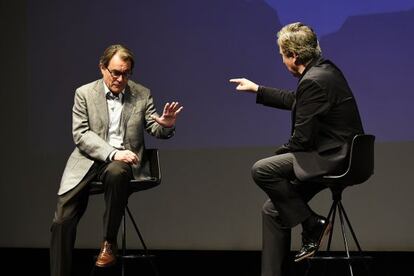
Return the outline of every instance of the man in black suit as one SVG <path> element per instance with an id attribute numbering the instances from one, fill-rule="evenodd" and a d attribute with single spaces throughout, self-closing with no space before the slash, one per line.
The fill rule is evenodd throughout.
<path id="1" fill-rule="evenodd" d="M 295 261 L 299 261 L 311 256 L 318 250 L 322 237 L 330 231 L 330 222 L 324 217 L 313 212 L 307 202 L 325 187 L 311 179 L 327 173 L 339 172 L 345 167 L 352 138 L 357 134 L 364 133 L 355 99 L 342 72 L 330 61 L 322 58 L 317 36 L 310 27 L 299 22 L 287 25 L 278 32 L 278 45 L 283 61 L 287 68 L 299 81 L 295 91 L 260 86 L 245 78 L 232 79 L 229 81 L 237 84 L 236 90 L 256 93 L 256 102 L 268 106 L 292 111 L 292 129 L 289 141 L 277 149 L 275 155 L 258 161 L 252 166 L 252 176 L 257 185 L 270 197 L 265 203 L 262 210 L 263 219 L 262 276 L 277 276 L 288 275 L 287 268 L 292 228 L 300 223 L 302 227 L 302 247 L 295 256 Z"/>

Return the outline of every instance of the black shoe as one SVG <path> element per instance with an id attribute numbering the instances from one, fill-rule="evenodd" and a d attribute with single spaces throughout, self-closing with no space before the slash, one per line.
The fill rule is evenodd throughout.
<path id="1" fill-rule="evenodd" d="M 312 256 L 316 253 L 320 246 L 323 236 L 327 235 L 331 229 L 331 225 L 329 221 L 324 217 L 318 216 L 315 224 L 312 228 L 308 229 L 304 229 L 303 234 L 302 247 L 295 256 L 294 259 L 295 262 L 298 262 L 304 259 Z"/>

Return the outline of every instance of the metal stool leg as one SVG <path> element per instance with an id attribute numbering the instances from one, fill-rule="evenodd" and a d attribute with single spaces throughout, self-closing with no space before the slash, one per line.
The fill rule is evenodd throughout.
<path id="1" fill-rule="evenodd" d="M 355 275 L 353 273 L 352 263 L 350 260 L 350 255 L 348 242 L 345 230 L 343 214 L 343 212 L 342 214 L 343 208 L 341 208 L 341 202 L 339 202 L 339 206 L 338 210 L 340 221 L 341 231 L 342 237 L 346 251 L 346 255 L 348 259 L 348 265 L 350 273 L 351 276 Z"/>
<path id="2" fill-rule="evenodd" d="M 122 246 L 121 269 L 121 275 L 124 276 L 125 274 L 125 260 L 124 256 L 126 256 L 126 221 L 125 210 L 124 212 L 122 228 Z"/>
<path id="3" fill-rule="evenodd" d="M 332 229 L 330 233 L 329 234 L 328 242 L 327 244 L 326 251 L 330 251 L 331 242 L 332 240 L 334 223 L 335 223 L 336 212 L 338 208 L 338 204 L 337 200 L 334 200 L 330 208 L 327 219 L 329 221 L 331 221 L 332 227 Z M 304 276 L 308 276 L 310 272 L 312 264 L 311 262 L 312 258 L 309 258 L 308 261 L 308 265 L 306 269 L 305 274 Z M 325 265 L 324 270 L 324 274 L 323 272 L 322 276 L 326 274 L 327 268 Z"/>
<path id="4" fill-rule="evenodd" d="M 343 214 L 346 221 L 348 227 L 351 232 L 352 236 L 357 247 L 359 252 L 362 253 L 362 250 L 357 238 L 350 222 L 347 215 L 345 210 L 341 202 L 339 206 L 342 213 Z"/>
<path id="5" fill-rule="evenodd" d="M 329 212 L 328 217 L 332 224 L 332 228 L 326 248 L 326 252 L 330 252 L 331 244 L 335 223 L 336 216 L 338 215 L 340 221 L 340 225 L 341 237 L 343 242 L 346 255 L 344 257 L 326 256 L 315 256 L 308 259 L 308 266 L 306 270 L 305 275 L 306 276 L 310 275 L 310 272 L 313 260 L 324 260 L 325 262 L 323 273 L 317 275 L 326 275 L 327 271 L 328 261 L 331 260 L 343 260 L 347 262 L 348 267 L 350 276 L 354 276 L 354 270 L 353 261 L 358 260 L 364 261 L 363 262 L 365 269 L 368 274 L 364 274 L 364 276 L 372 274 L 366 261 L 373 258 L 368 256 L 363 256 L 363 252 L 360 245 L 349 219 L 340 199 L 336 198 L 333 203 Z M 359 254 L 359 257 L 351 256 L 349 245 L 349 240 L 346 233 L 348 228 L 351 233 Z"/>
<path id="6" fill-rule="evenodd" d="M 121 260 L 121 275 L 124 276 L 126 275 L 126 270 L 125 259 L 130 258 L 136 258 L 139 256 L 135 255 L 127 255 L 127 250 L 126 241 L 127 237 L 126 224 L 126 214 L 127 212 L 129 218 L 133 224 L 133 225 L 141 243 L 143 248 L 144 252 L 143 256 L 147 258 L 149 260 L 151 267 L 154 272 L 155 276 L 159 276 L 159 274 L 156 266 L 152 260 L 153 256 L 153 255 L 149 254 L 149 252 L 142 235 L 127 205 L 126 208 L 126 213 L 124 212 L 123 220 L 122 225 L 122 247 L 121 252 L 123 253 L 119 257 Z M 96 271 L 96 267 L 94 263 L 93 266 L 90 272 L 90 276 L 94 276 Z"/>
<path id="7" fill-rule="evenodd" d="M 155 275 L 157 276 L 159 275 L 158 270 L 155 264 L 152 259 L 153 257 L 149 252 L 147 247 L 145 243 L 141 233 L 130 211 L 128 206 L 126 206 L 126 210 L 131 221 L 139 238 L 144 250 L 144 257 L 148 258 L 148 259 L 153 270 Z"/>
<path id="8" fill-rule="evenodd" d="M 345 210 L 342 204 L 342 202 L 338 202 L 340 203 L 339 207 L 344 218 L 345 218 L 346 224 L 351 233 L 356 246 L 358 250 L 359 256 L 363 263 L 366 271 L 370 276 L 371 274 L 368 263 L 367 264 L 366 260 L 370 260 L 373 258 L 369 256 L 364 256 L 360 245 L 356 235 L 353 229 L 349 219 Z M 349 262 L 353 261 L 350 258 Z"/>

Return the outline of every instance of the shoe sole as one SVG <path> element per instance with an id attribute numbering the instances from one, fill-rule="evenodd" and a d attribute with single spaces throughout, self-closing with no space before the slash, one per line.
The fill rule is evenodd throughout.
<path id="1" fill-rule="evenodd" d="M 320 237 L 318 244 L 318 247 L 314 250 L 303 256 L 293 261 L 298 262 L 306 258 L 312 257 L 318 250 L 322 244 L 323 240 L 323 238 L 329 234 L 331 230 L 332 226 L 333 225 L 329 222 L 325 228 L 323 232 Z"/>
<path id="2" fill-rule="evenodd" d="M 113 260 L 115 261 L 105 264 L 101 264 L 95 263 L 96 266 L 102 268 L 104 268 L 112 266 L 116 264 L 116 260 Z"/>

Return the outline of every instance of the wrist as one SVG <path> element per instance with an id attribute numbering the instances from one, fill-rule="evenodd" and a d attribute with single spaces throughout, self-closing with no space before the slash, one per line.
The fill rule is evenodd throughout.
<path id="1" fill-rule="evenodd" d="M 111 152 L 109 156 L 109 159 L 110 161 L 114 161 L 115 159 L 115 155 L 117 154 L 118 150 L 115 150 Z"/>

